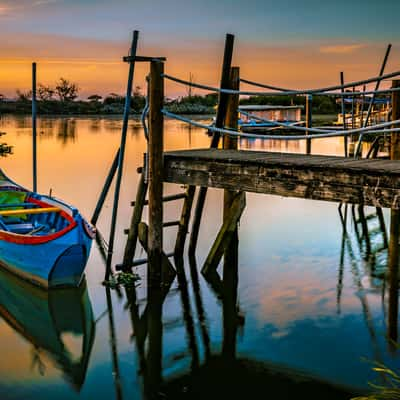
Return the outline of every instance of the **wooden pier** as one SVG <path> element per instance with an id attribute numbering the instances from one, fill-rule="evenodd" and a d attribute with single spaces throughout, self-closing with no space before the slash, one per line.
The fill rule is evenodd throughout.
<path id="1" fill-rule="evenodd" d="M 183 184 L 277 195 L 281 196 L 359 204 L 398 209 L 400 205 L 400 162 L 388 160 L 354 159 L 342 157 L 278 153 L 255 151 L 212 149 L 199 149 L 168 152 L 164 153 L 164 182 Z"/>

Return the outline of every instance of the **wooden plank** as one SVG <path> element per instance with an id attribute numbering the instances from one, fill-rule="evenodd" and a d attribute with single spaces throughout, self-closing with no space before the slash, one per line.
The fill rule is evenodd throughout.
<path id="1" fill-rule="evenodd" d="M 48 208 L 30 209 L 26 209 L 10 210 L 0 211 L 0 216 L 12 216 L 36 214 L 46 213 L 53 212 L 58 212 L 63 211 L 59 208 L 55 207 L 46 207 Z"/>
<path id="2" fill-rule="evenodd" d="M 164 153 L 167 159 L 191 160 L 205 162 L 212 161 L 220 161 L 229 164 L 258 165 L 271 166 L 269 165 L 294 167 L 299 166 L 305 169 L 312 167 L 323 170 L 327 168 L 338 171 L 342 170 L 351 170 L 368 173 L 388 173 L 400 175 L 400 162 L 387 160 L 366 160 L 364 159 L 356 160 L 343 157 L 329 156 L 307 156 L 298 154 L 260 152 L 241 150 L 237 151 L 233 150 L 199 149 L 187 151 L 176 151 Z"/>
<path id="3" fill-rule="evenodd" d="M 380 207 L 389 207 L 398 208 L 400 201 L 400 161 L 362 160 L 352 160 L 341 157 L 317 157 L 292 154 L 265 153 L 253 154 L 249 151 L 213 150 L 206 149 L 186 152 L 169 152 L 164 155 L 165 171 L 164 180 L 168 182 L 220 188 L 230 190 L 240 190 L 244 191 L 339 202 L 358 203 Z"/>

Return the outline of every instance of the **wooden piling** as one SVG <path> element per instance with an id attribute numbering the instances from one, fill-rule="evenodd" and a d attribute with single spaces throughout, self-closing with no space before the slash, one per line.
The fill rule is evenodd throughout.
<path id="1" fill-rule="evenodd" d="M 176 272 L 167 255 L 161 250 L 161 280 L 163 287 L 171 283 L 173 279 L 176 275 Z M 147 225 L 143 222 L 141 222 L 138 227 L 138 234 L 139 240 L 144 250 L 149 254 L 148 241 L 149 243 L 149 229 Z M 150 259 L 148 259 L 148 263 L 150 263 Z"/>
<path id="2" fill-rule="evenodd" d="M 398 301 L 399 279 L 399 248 L 400 226 L 400 211 L 397 209 L 391 209 L 390 222 L 389 255 L 388 261 L 389 279 L 389 299 L 388 322 L 388 337 L 393 341 L 397 341 L 398 335 L 398 317 L 399 305 Z M 391 139 L 390 156 L 391 160 L 400 160 L 400 139 L 396 133 L 391 133 Z M 392 120 L 400 119 L 400 92 L 392 92 Z M 392 80 L 392 88 L 400 87 L 400 80 Z"/>
<path id="3" fill-rule="evenodd" d="M 114 245 L 116 224 L 117 220 L 118 209 L 120 190 L 122 180 L 124 157 L 130 110 L 133 82 L 135 65 L 134 61 L 130 62 L 124 110 L 122 130 L 119 156 L 118 161 L 118 167 L 115 188 L 111 224 L 108 248 L 108 256 L 107 260 L 105 280 L 108 280 L 111 273 L 111 265 Z M 130 51 L 130 55 L 134 56 L 136 55 L 139 33 L 136 29 L 133 33 L 133 37 Z"/>
<path id="4" fill-rule="evenodd" d="M 188 231 L 188 227 L 190 219 L 191 212 L 195 191 L 195 186 L 189 185 L 186 190 L 186 194 L 181 214 L 175 247 L 174 252 L 176 257 L 181 257 L 183 254 L 186 237 Z"/>
<path id="5" fill-rule="evenodd" d="M 341 109 L 343 121 L 343 130 L 346 130 L 347 128 L 346 118 L 345 105 L 345 100 L 344 96 L 342 96 L 341 101 Z M 348 137 L 346 136 L 344 136 L 344 156 L 347 157 L 348 155 Z M 341 85 L 344 85 L 344 73 L 342 72 L 340 72 L 340 81 Z M 344 93 L 344 88 L 341 88 L 341 92 Z"/>
<path id="6" fill-rule="evenodd" d="M 224 222 L 210 251 L 202 269 L 202 273 L 205 274 L 211 269 L 216 269 L 223 255 L 226 251 L 237 228 L 237 224 L 244 210 L 246 203 L 244 192 L 239 192 L 235 197 L 230 208 L 230 212 L 227 214 Z"/>
<path id="7" fill-rule="evenodd" d="M 400 160 L 400 138 L 398 133 L 391 133 L 391 147 L 390 156 L 391 160 Z M 396 120 L 400 119 L 400 92 L 392 92 L 392 120 Z M 392 88 L 400 88 L 400 80 L 392 80 Z"/>
<path id="8" fill-rule="evenodd" d="M 236 228 L 232 234 L 231 242 L 227 247 L 224 256 L 224 278 L 228 269 L 233 268 L 238 258 L 237 250 L 238 246 L 238 236 L 237 225 Z M 238 118 L 239 94 L 230 94 L 228 100 L 228 105 L 225 125 L 229 128 L 236 130 L 238 129 Z M 229 217 L 231 206 L 237 192 L 236 191 L 224 190 L 224 200 L 223 219 L 225 223 Z M 240 86 L 240 67 L 231 67 L 229 88 L 233 90 L 239 90 Z M 238 138 L 225 135 L 223 138 L 223 149 L 238 150 Z"/>
<path id="9" fill-rule="evenodd" d="M 91 223 L 96 226 L 101 211 L 110 188 L 112 182 L 118 167 L 118 163 L 119 159 L 120 150 L 118 147 L 118 149 L 115 156 L 104 185 L 101 193 L 98 200 L 95 210 L 91 219 Z"/>
<path id="10" fill-rule="evenodd" d="M 309 95 L 306 95 L 306 127 L 308 128 L 312 128 L 312 95 L 307 94 Z M 311 154 L 311 139 L 306 139 L 306 154 Z M 307 132 L 307 136 L 309 134 L 308 130 Z"/>
<path id="11" fill-rule="evenodd" d="M 161 257 L 163 242 L 163 204 L 162 200 L 163 194 L 163 117 L 162 110 L 164 98 L 164 81 L 162 75 L 164 72 L 164 66 L 163 62 L 157 61 L 152 61 L 150 69 L 149 106 L 149 170 L 149 231 L 148 244 L 149 258 L 148 271 L 149 285 L 159 286 L 161 283 Z"/>
<path id="12" fill-rule="evenodd" d="M 35 61 L 32 65 L 32 128 L 33 160 L 33 191 L 36 192 L 37 190 L 37 111 L 36 92 L 36 88 L 37 84 L 36 80 L 37 70 Z"/>
<path id="13" fill-rule="evenodd" d="M 229 359 L 234 359 L 236 352 L 237 320 L 237 297 L 238 275 L 238 247 L 239 243 L 238 234 L 238 222 L 243 211 L 245 202 L 245 193 L 242 191 L 239 195 L 236 191 L 224 190 L 224 206 L 223 215 L 225 227 L 230 224 L 232 216 L 232 212 L 235 208 L 233 205 L 236 196 L 239 196 L 243 209 L 237 214 L 238 218 L 232 222 L 232 232 L 226 235 L 228 242 L 225 247 L 224 252 L 223 282 L 222 289 L 223 313 L 223 337 L 222 354 Z M 238 118 L 239 94 L 230 94 L 228 102 L 227 113 L 225 125 L 234 130 L 238 130 Z M 231 67 L 229 87 L 234 90 L 240 90 L 240 71 L 239 67 Z M 238 150 L 238 137 L 231 137 L 227 135 L 223 137 L 223 149 Z M 217 260 L 214 265 L 217 266 Z"/>
<path id="14" fill-rule="evenodd" d="M 207 187 L 200 187 L 199 194 L 197 200 L 189 245 L 189 253 L 194 254 L 197 244 L 198 237 L 201 219 L 207 192 Z M 221 82 L 220 86 L 223 90 L 229 88 L 232 58 L 233 54 L 234 35 L 230 34 L 226 35 L 224 54 L 221 76 Z M 220 93 L 215 125 L 218 129 L 223 127 L 225 123 L 229 96 L 225 93 Z M 210 147 L 213 148 L 217 148 L 219 143 L 220 133 L 214 132 Z"/>
<path id="15" fill-rule="evenodd" d="M 131 268 L 133 260 L 135 253 L 138 236 L 138 226 L 141 221 L 142 217 L 144 204 L 147 191 L 148 185 L 145 181 L 145 171 L 143 168 L 140 178 L 137 191 L 135 205 L 131 220 L 128 236 L 125 248 L 124 253 L 122 269 L 125 271 L 129 270 Z"/>

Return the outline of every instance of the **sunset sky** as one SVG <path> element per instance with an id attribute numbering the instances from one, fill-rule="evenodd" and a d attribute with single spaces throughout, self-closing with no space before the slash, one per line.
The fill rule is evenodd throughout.
<path id="1" fill-rule="evenodd" d="M 0 0 L 0 93 L 14 97 L 16 89 L 29 89 L 31 62 L 38 62 L 38 82 L 52 84 L 61 76 L 78 83 L 82 99 L 93 93 L 105 95 L 111 92 L 124 93 L 127 70 L 120 57 L 127 54 L 133 29 L 138 29 L 140 33 L 139 54 L 168 57 L 166 72 L 187 79 L 191 72 L 195 81 L 214 85 L 218 82 L 225 35 L 228 31 L 236 35 L 234 64 L 241 66 L 241 77 L 273 84 L 301 88 L 338 83 L 340 71 L 344 71 L 346 81 L 377 75 L 387 44 L 392 42 L 393 48 L 386 71 L 400 69 L 400 1 L 339 0 L 328 2 L 317 0 L 283 0 L 279 1 L 263 0 L 204 0 L 200 1 L 168 0 Z M 185 93 L 185 88 L 169 84 L 166 94 L 173 96 Z M 144 65 L 137 69 L 136 83 L 143 87 L 146 70 Z"/>

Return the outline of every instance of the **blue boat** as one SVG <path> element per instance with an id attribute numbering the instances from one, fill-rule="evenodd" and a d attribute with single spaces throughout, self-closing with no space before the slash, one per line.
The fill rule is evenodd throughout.
<path id="1" fill-rule="evenodd" d="M 34 193 L 22 187 L 11 180 L 0 170 L 0 265 L 15 274 L 38 285 L 47 288 L 62 286 L 79 286 L 89 255 L 92 241 L 95 236 L 95 228 L 82 217 L 77 209 L 53 197 Z"/>

